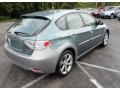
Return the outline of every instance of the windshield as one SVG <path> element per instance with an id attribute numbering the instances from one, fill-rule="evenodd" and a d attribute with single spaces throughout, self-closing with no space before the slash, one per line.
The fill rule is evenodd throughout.
<path id="1" fill-rule="evenodd" d="M 9 32 L 19 33 L 28 35 L 32 35 L 36 33 L 39 29 L 40 32 L 49 22 L 49 20 L 40 19 L 32 18 L 21 18 L 23 19 L 19 19 L 8 31 Z"/>

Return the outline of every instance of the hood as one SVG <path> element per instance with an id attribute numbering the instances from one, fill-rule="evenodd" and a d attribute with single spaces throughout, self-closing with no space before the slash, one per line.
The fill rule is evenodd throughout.
<path id="1" fill-rule="evenodd" d="M 107 10 L 109 11 L 102 11 L 102 13 L 114 13 L 116 11 L 112 10 Z"/>

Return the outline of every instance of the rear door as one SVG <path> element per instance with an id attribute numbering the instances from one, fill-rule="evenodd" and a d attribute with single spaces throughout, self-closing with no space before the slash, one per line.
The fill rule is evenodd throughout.
<path id="1" fill-rule="evenodd" d="M 82 17 L 84 22 L 87 28 L 88 26 L 91 33 L 90 39 L 89 42 L 90 42 L 89 45 L 91 47 L 93 47 L 98 44 L 102 41 L 102 37 L 104 30 L 104 26 L 102 25 L 97 25 L 95 24 L 96 20 L 90 15 L 86 13 L 81 13 L 81 17 Z"/>
<path id="2" fill-rule="evenodd" d="M 71 41 L 76 44 L 76 45 L 78 49 L 78 53 L 79 55 L 86 51 L 88 48 L 89 50 L 89 41 L 91 34 L 89 30 L 90 30 L 90 27 L 85 27 L 83 22 L 81 18 L 79 13 L 70 13 L 72 14 L 68 14 L 67 17 L 67 23 L 68 27 L 67 34 L 69 34 L 70 38 Z"/>

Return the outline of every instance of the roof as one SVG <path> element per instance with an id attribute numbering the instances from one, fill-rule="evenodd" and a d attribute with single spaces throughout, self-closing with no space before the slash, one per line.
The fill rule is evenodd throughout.
<path id="1" fill-rule="evenodd" d="M 56 9 L 54 10 L 48 10 L 35 12 L 23 15 L 21 16 L 24 17 L 37 17 L 37 18 L 41 17 L 45 17 L 47 20 L 47 18 L 51 20 L 52 20 L 53 16 L 54 16 L 58 17 L 67 13 L 70 12 L 77 11 L 75 10 L 71 9 L 73 10 L 69 9 Z"/>

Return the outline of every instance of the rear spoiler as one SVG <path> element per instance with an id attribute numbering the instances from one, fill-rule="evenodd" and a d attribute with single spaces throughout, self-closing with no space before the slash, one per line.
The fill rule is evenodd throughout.
<path id="1" fill-rule="evenodd" d="M 38 16 L 31 16 L 27 15 L 23 15 L 19 18 L 33 18 L 40 19 L 49 20 L 51 19 L 46 18 L 48 17 Z"/>

